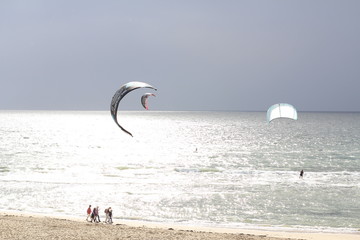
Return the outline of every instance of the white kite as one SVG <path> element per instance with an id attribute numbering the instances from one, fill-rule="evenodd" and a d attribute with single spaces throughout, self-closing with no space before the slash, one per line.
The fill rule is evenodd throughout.
<path id="1" fill-rule="evenodd" d="M 297 120 L 297 111 L 292 105 L 284 103 L 277 103 L 279 104 L 275 104 L 270 107 L 267 112 L 267 122 L 269 123 L 273 120 L 279 118 L 289 118 L 295 120 Z"/>

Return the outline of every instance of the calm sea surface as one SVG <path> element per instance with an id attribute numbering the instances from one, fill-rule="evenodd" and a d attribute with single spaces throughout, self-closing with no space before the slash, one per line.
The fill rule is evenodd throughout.
<path id="1" fill-rule="evenodd" d="M 280 119 L 266 124 L 266 113 L 218 112 L 118 112 L 118 121 L 133 134 L 133 138 L 121 131 L 112 120 L 109 112 L 43 111 L 0 111 L 0 210 L 9 210 L 58 215 L 85 216 L 87 205 L 100 206 L 101 214 L 105 208 L 111 206 L 114 211 L 114 218 L 122 219 L 210 226 L 244 228 L 288 228 L 330 231 L 358 231 L 360 226 L 360 113 L 299 113 L 299 120 Z M 300 180 L 299 173 L 302 168 L 305 172 L 304 178 Z"/>

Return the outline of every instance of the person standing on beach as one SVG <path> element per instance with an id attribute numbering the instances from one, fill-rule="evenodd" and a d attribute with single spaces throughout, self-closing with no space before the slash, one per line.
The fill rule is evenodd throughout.
<path id="1" fill-rule="evenodd" d="M 108 223 L 112 224 L 113 223 L 112 218 L 112 209 L 110 206 L 108 210 L 109 218 Z"/>
<path id="2" fill-rule="evenodd" d="M 105 221 L 106 224 L 109 220 L 109 208 L 106 208 L 104 211 L 106 216 Z"/>
<path id="3" fill-rule="evenodd" d="M 98 222 L 102 222 L 100 221 L 99 212 L 99 206 L 97 206 L 96 211 L 97 214 L 96 214 Z"/>
<path id="4" fill-rule="evenodd" d="M 91 211 L 91 206 L 90 204 L 87 210 L 87 216 L 86 221 L 89 221 L 89 216 L 91 220 L 91 216 L 92 210 Z"/>
<path id="5" fill-rule="evenodd" d="M 300 172 L 300 174 L 299 178 L 303 178 L 304 172 L 302 169 Z"/>
<path id="6" fill-rule="evenodd" d="M 91 222 L 95 222 L 96 224 L 97 220 L 96 217 L 97 219 L 97 211 L 96 207 L 94 207 L 91 215 Z"/>

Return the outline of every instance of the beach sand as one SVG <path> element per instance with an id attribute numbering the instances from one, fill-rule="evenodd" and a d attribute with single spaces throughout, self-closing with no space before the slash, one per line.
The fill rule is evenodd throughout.
<path id="1" fill-rule="evenodd" d="M 125 239 L 135 239 L 148 240 L 152 239 L 163 240 L 173 240 L 177 239 L 181 240 L 196 239 L 219 240 L 223 239 L 252 240 L 273 240 L 298 239 L 321 240 L 333 240 L 337 239 L 346 240 L 360 240 L 360 234 L 344 234 L 322 233 L 279 232 L 236 229 L 212 228 L 206 228 L 183 226 L 171 226 L 152 224 L 145 224 L 141 222 L 133 222 L 119 223 L 115 221 L 112 225 L 100 223 L 96 224 L 87 222 L 81 219 L 73 219 L 69 218 L 19 214 L 5 213 L 0 213 L 0 239 L 108 239 L 112 240 Z"/>

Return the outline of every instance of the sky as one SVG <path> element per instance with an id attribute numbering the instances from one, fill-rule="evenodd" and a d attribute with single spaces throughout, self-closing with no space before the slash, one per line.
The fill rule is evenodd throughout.
<path id="1" fill-rule="evenodd" d="M 298 111 L 360 111 L 360 1 L 354 0 L 157 0 L 0 0 L 0 110 L 109 110 L 112 96 L 124 84 L 131 81 L 143 81 L 157 88 L 157 92 L 147 89 L 138 89 L 128 94 L 119 105 L 120 110 L 141 110 L 140 97 L 147 92 L 154 92 L 156 97 L 149 97 L 149 108 L 158 111 L 207 111 L 211 110 L 230 111 L 266 111 L 272 104 L 284 102 L 294 105 Z"/>

